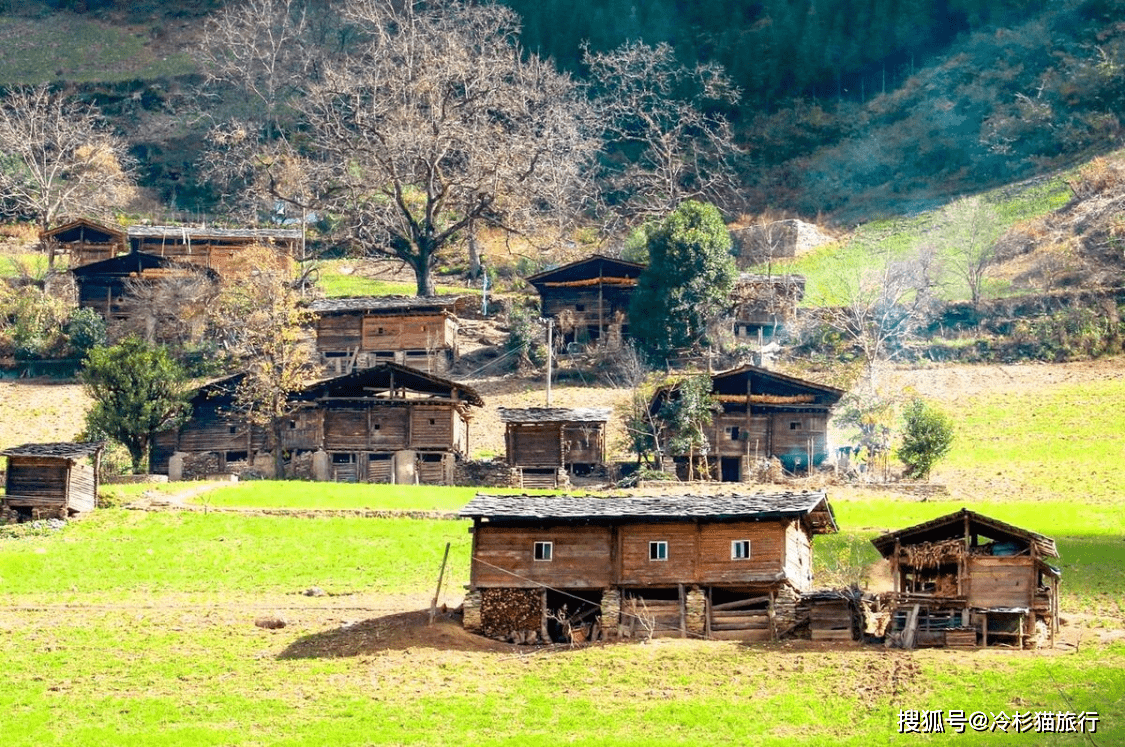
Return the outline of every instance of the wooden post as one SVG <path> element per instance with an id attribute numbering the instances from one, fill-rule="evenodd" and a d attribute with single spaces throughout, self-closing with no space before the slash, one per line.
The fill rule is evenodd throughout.
<path id="1" fill-rule="evenodd" d="M 686 624 L 686 601 L 684 584 L 680 583 L 678 586 L 680 613 L 680 630 L 682 639 L 687 637 Z"/>
<path id="2" fill-rule="evenodd" d="M 451 544 L 447 542 L 435 593 L 431 603 L 429 623 L 432 625 L 434 623 L 436 615 L 436 607 L 442 584 Z"/>

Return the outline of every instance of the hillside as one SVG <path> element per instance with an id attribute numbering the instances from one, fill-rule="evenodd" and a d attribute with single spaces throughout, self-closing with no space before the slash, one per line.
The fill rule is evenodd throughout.
<path id="1" fill-rule="evenodd" d="M 940 3 L 886 3 L 879 0 L 818 0 L 807 7 L 779 1 L 749 4 L 712 0 L 689 4 L 656 1 L 642 8 L 609 0 L 591 0 L 584 4 L 508 2 L 524 17 L 524 46 L 582 77 L 581 44 L 587 40 L 595 51 L 610 49 L 628 38 L 670 43 L 684 63 L 722 63 L 742 91 L 741 102 L 728 112 L 746 156 L 740 169 L 741 198 L 725 206 L 731 215 L 768 209 L 846 223 L 934 207 L 952 196 L 1039 175 L 1120 145 L 1122 130 L 1117 114 L 1125 93 L 1117 72 L 1125 55 L 1125 32 L 1118 23 L 1121 0 L 1075 0 L 1039 6 L 1020 0 L 952 0 Z M 133 4 L 106 0 L 61 0 L 6 4 L 0 12 L 0 84 L 55 82 L 97 102 L 131 143 L 140 176 L 155 200 L 142 211 L 212 212 L 216 198 L 196 173 L 208 114 L 220 118 L 241 103 L 218 90 L 199 100 L 203 71 L 195 57 L 204 18 L 223 4 L 217 0 Z M 347 38 L 322 23 L 317 33 L 342 40 Z"/>

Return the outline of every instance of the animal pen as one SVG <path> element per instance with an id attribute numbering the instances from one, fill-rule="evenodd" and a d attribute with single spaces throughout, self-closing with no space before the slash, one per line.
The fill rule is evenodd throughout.
<path id="1" fill-rule="evenodd" d="M 837 531 L 832 510 L 823 491 L 749 495 L 689 495 L 621 497 L 559 496 L 546 497 L 477 495 L 459 514 L 473 520 L 473 548 L 470 586 L 464 602 L 464 626 L 469 630 L 519 643 L 672 636 L 751 641 L 774 640 L 795 627 L 800 593 L 812 587 L 812 536 Z"/>

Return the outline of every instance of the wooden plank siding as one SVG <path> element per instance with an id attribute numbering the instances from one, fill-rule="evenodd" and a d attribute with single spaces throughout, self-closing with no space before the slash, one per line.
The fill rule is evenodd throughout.
<path id="1" fill-rule="evenodd" d="M 968 588 L 966 592 L 969 606 L 976 608 L 1031 607 L 1036 587 L 1036 576 L 1033 558 L 1028 556 L 1014 557 L 969 556 L 968 565 Z"/>
<path id="2" fill-rule="evenodd" d="M 507 453 L 509 466 L 543 467 L 563 467 L 563 457 L 562 436 L 559 423 L 534 423 L 526 424 L 508 423 L 507 428 Z"/>
<path id="3" fill-rule="evenodd" d="M 613 565 L 607 561 L 611 556 L 613 546 L 612 529 L 608 527 L 502 527 L 478 525 L 475 532 L 472 571 L 472 586 L 480 588 L 534 588 L 544 584 L 557 588 L 606 588 L 614 582 Z M 534 546 L 536 542 L 553 542 L 552 559 L 548 561 L 534 561 Z"/>
<path id="4" fill-rule="evenodd" d="M 5 498 L 9 501 L 20 499 L 29 499 L 39 505 L 43 502 L 53 503 L 61 507 L 65 504 L 65 497 L 69 482 L 69 468 L 64 460 L 28 457 L 22 458 L 9 457 Z"/>
<path id="5" fill-rule="evenodd" d="M 784 568 L 784 554 L 786 547 L 786 532 L 778 522 L 733 522 L 728 523 L 701 525 L 707 532 L 701 534 L 698 574 L 693 582 L 703 584 L 735 584 L 745 582 L 748 577 L 761 578 L 780 573 Z M 750 557 L 746 559 L 732 559 L 732 542 L 750 540 Z"/>
<path id="6" fill-rule="evenodd" d="M 794 520 L 789 522 L 785 529 L 785 543 L 783 559 L 785 575 L 798 591 L 809 591 L 812 587 L 812 550 L 810 537 L 801 527 L 799 522 Z"/>
<path id="7" fill-rule="evenodd" d="M 69 509 L 76 511 L 92 511 L 96 505 L 96 477 L 94 469 L 86 464 L 77 463 L 72 465 L 69 471 L 69 478 L 66 495 L 66 504 Z"/>

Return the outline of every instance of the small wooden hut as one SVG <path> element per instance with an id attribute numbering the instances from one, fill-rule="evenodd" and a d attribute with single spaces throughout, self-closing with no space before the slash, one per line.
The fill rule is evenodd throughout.
<path id="1" fill-rule="evenodd" d="M 827 428 L 832 408 L 844 394 L 842 390 L 810 382 L 754 366 L 745 366 L 712 375 L 712 393 L 723 409 L 714 416 L 708 437 L 716 460 L 711 466 L 717 478 L 725 482 L 747 481 L 756 463 L 775 458 L 791 473 L 806 472 L 824 462 L 829 456 Z M 657 391 L 649 406 L 656 419 L 668 400 L 677 396 L 676 387 L 668 387 Z M 662 434 L 665 439 L 671 434 L 666 431 Z"/>
<path id="2" fill-rule="evenodd" d="M 540 296 L 542 316 L 554 318 L 558 326 L 560 343 L 596 343 L 612 347 L 620 344 L 628 334 L 628 317 L 631 297 L 639 276 L 645 265 L 598 255 L 594 256 L 528 277 L 527 282 L 532 285 Z"/>
<path id="3" fill-rule="evenodd" d="M 604 464 L 606 447 L 605 431 L 611 412 L 610 408 L 499 408 L 500 419 L 506 426 L 505 441 L 508 464 L 520 474 L 520 487 L 558 487 L 561 472 L 584 474 Z"/>
<path id="4" fill-rule="evenodd" d="M 98 469 L 103 442 L 90 443 L 33 443 L 7 449 L 0 452 L 8 461 L 5 484 L 5 494 L 0 501 L 0 518 L 4 521 L 47 518 L 64 518 L 73 514 L 93 510 L 96 506 L 98 486 Z"/>
<path id="5" fill-rule="evenodd" d="M 325 367 L 337 374 L 349 373 L 355 369 L 369 368 L 388 361 L 439 374 L 447 371 L 458 356 L 458 321 L 454 309 L 458 299 L 452 296 L 437 298 L 395 297 L 366 297 L 314 300 L 309 309 L 315 314 L 317 350 Z"/>
<path id="6" fill-rule="evenodd" d="M 883 556 L 890 560 L 894 587 L 892 632 L 900 632 L 906 641 L 919 645 L 951 645 L 951 641 L 965 642 L 966 634 L 983 645 L 1000 641 L 1022 647 L 1045 636 L 1053 643 L 1059 624 L 1058 593 L 1061 572 L 1046 561 L 1059 556 L 1053 539 L 965 509 L 956 512 L 917 525 L 884 534 L 871 541 Z"/>
<path id="7" fill-rule="evenodd" d="M 470 587 L 465 602 L 465 627 L 493 636 L 526 642 L 568 638 L 581 627 L 580 638 L 674 635 L 743 640 L 769 640 L 794 627 L 799 593 L 812 587 L 812 536 L 837 531 L 832 510 L 823 491 L 750 495 L 684 495 L 615 497 L 563 496 L 542 497 L 477 495 L 459 514 L 473 520 L 473 547 Z"/>

